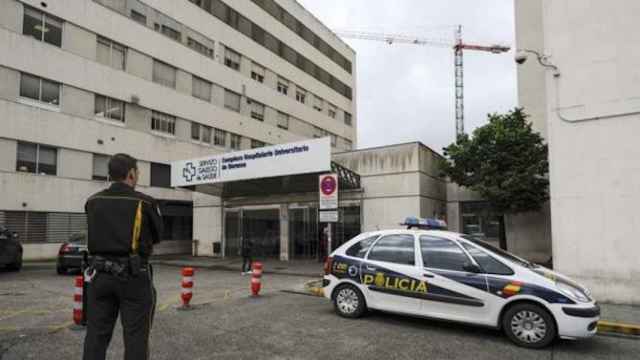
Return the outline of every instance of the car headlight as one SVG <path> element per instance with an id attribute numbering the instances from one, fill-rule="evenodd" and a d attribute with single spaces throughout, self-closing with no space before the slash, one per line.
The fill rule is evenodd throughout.
<path id="1" fill-rule="evenodd" d="M 556 285 L 557 289 L 570 298 L 577 301 L 582 302 L 589 302 L 590 299 L 582 290 L 562 282 L 557 282 Z"/>

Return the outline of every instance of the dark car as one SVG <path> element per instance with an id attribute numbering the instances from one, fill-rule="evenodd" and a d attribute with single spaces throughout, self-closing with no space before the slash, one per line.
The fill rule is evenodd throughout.
<path id="1" fill-rule="evenodd" d="M 81 270 L 84 255 L 87 251 L 86 238 L 86 234 L 82 233 L 78 233 L 70 236 L 70 238 L 65 242 L 60 247 L 57 259 L 57 273 L 61 275 L 66 273 L 70 270 Z"/>
<path id="2" fill-rule="evenodd" d="M 23 249 L 18 239 L 18 235 L 16 232 L 12 232 L 5 228 L 4 226 L 0 225 L 0 267 L 6 266 L 9 270 L 18 271 L 22 268 L 22 259 Z"/>

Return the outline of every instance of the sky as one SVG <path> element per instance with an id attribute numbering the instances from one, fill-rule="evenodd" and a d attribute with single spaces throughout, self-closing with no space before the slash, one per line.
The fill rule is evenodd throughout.
<path id="1" fill-rule="evenodd" d="M 442 154 L 442 148 L 455 140 L 454 62 L 453 49 L 400 44 L 390 45 L 384 42 L 344 39 L 356 52 L 358 148 L 362 148 L 414 141 L 419 141 Z M 329 28 L 412 35 L 429 38 L 453 40 L 454 25 L 463 25 L 463 41 L 487 46 L 498 43 L 515 47 L 513 0 L 297 0 Z M 505 112 L 517 105 L 516 67 L 512 51 L 502 54 L 468 51 L 464 52 L 465 131 L 469 132 L 487 122 L 487 113 Z"/>

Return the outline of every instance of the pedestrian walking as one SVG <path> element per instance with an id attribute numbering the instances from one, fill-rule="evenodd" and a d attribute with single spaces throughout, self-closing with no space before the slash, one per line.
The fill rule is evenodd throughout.
<path id="1" fill-rule="evenodd" d="M 158 203 L 152 198 L 134 190 L 140 176 L 136 159 L 126 154 L 116 154 L 109 160 L 108 169 L 110 178 L 113 182 L 109 188 L 90 197 L 87 201 L 85 207 L 88 225 L 88 248 L 91 258 L 87 274 L 92 280 L 88 289 L 88 321 L 84 347 L 84 360 L 104 360 L 118 314 L 120 314 L 124 339 L 124 360 L 149 360 L 149 337 L 155 309 L 156 295 L 152 280 L 152 268 L 148 261 L 153 249 L 153 245 L 159 242 L 162 232 L 162 219 Z"/>
<path id="2" fill-rule="evenodd" d="M 241 251 L 241 255 L 243 260 L 242 267 L 242 275 L 251 273 L 252 265 L 252 242 L 249 238 L 245 238 L 242 244 Z"/>

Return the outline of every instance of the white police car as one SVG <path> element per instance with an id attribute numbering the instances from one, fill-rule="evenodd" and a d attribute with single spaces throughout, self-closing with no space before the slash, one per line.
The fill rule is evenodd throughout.
<path id="1" fill-rule="evenodd" d="M 341 246 L 327 259 L 323 284 L 325 296 L 333 301 L 335 311 L 342 317 L 355 318 L 361 316 L 369 309 L 373 309 L 452 321 L 456 321 L 503 329 L 509 338 L 518 345 L 533 348 L 545 347 L 557 337 L 572 339 L 594 336 L 600 313 L 599 307 L 591 297 L 588 290 L 563 276 L 543 267 L 535 265 L 473 237 L 448 231 L 416 229 L 407 230 L 388 230 L 363 233 Z M 405 224 L 425 224 L 430 222 L 411 218 Z"/>

